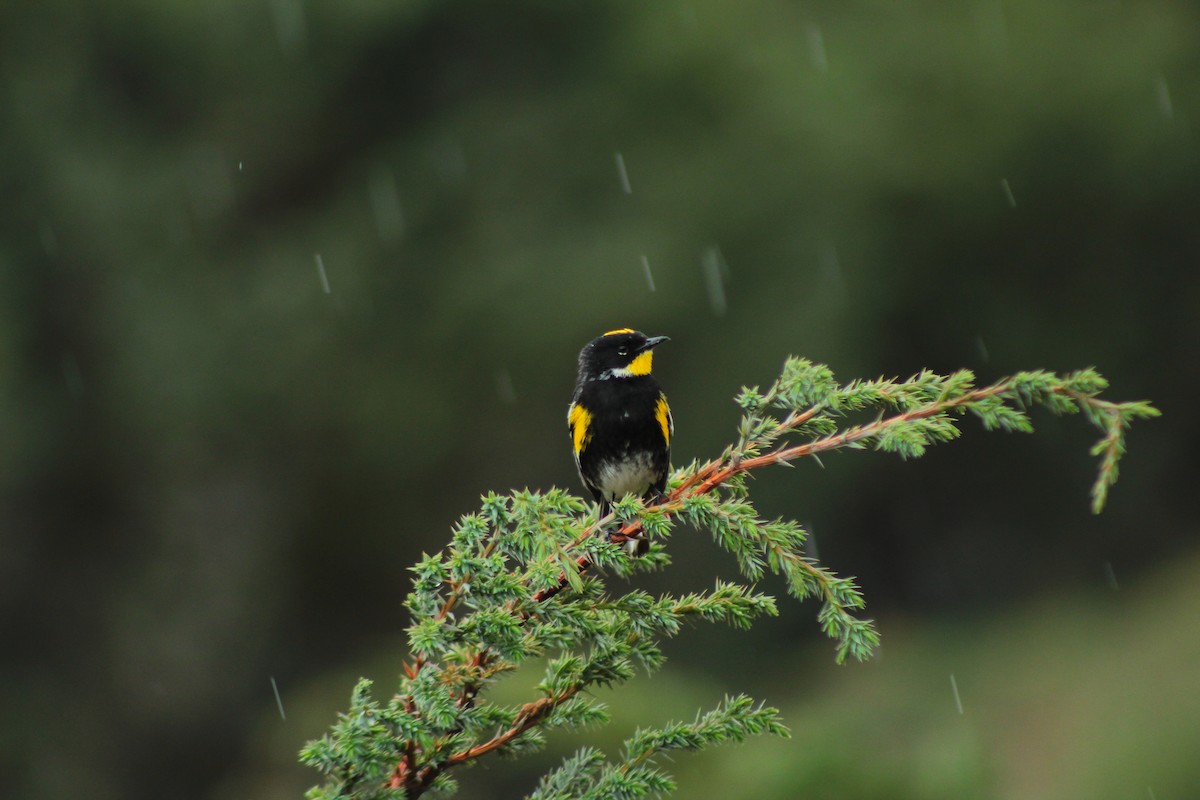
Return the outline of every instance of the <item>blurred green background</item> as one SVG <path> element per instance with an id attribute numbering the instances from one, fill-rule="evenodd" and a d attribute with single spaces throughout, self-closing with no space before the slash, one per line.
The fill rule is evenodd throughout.
<path id="1" fill-rule="evenodd" d="M 738 386 L 768 383 L 789 352 L 830 364 L 842 379 L 970 367 L 985 381 L 1018 369 L 1099 367 L 1117 399 L 1153 398 L 1166 415 L 1136 428 L 1108 511 L 1088 514 L 1092 432 L 1082 420 L 1035 415 L 1035 437 L 983 433 L 967 420 L 963 439 L 910 464 L 879 454 L 842 455 L 761 476 L 754 488 L 763 511 L 804 521 L 829 567 L 858 577 L 885 639 L 876 661 L 837 668 L 808 606 L 784 601 L 782 616 L 745 633 L 699 627 L 672 644 L 668 669 L 612 694 L 616 725 L 559 741 L 544 757 L 463 771 L 463 798 L 519 798 L 545 767 L 585 740 L 613 749 L 635 726 L 687 717 L 740 690 L 782 707 L 796 737 L 677 757 L 673 765 L 686 798 L 1167 798 L 1194 795 L 1200 776 L 1200 550 L 1194 513 L 1200 434 L 1194 413 L 1200 355 L 1200 5 L 1184 1 L 970 0 L 963 2 L 517 2 L 48 0 L 5 4 L 0 22 L 0 795 L 13 798 L 289 798 L 317 781 L 294 754 L 333 721 L 359 674 L 390 691 L 404 655 L 406 569 L 488 490 L 577 485 L 563 421 L 579 347 L 601 331 L 627 325 L 672 337 L 655 362 L 676 414 L 675 463 L 715 455 L 734 432 Z M 655 591 L 703 589 L 732 568 L 703 533 L 677 532 L 670 572 L 634 581 Z M 498 691 L 528 697 L 513 680 Z"/>

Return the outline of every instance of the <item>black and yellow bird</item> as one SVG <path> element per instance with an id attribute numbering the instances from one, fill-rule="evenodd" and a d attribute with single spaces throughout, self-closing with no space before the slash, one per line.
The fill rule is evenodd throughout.
<path id="1" fill-rule="evenodd" d="M 614 501 L 630 492 L 649 500 L 663 493 L 670 468 L 670 445 L 673 432 L 673 422 L 667 399 L 652 374 L 653 348 L 669 339 L 665 336 L 651 337 L 628 328 L 608 332 L 588 343 L 579 354 L 577 381 L 568 413 L 568 427 L 575 459 L 582 481 L 600 505 L 601 517 L 608 514 Z M 644 537 L 630 538 L 625 544 L 631 555 L 643 555 L 650 545 Z"/>

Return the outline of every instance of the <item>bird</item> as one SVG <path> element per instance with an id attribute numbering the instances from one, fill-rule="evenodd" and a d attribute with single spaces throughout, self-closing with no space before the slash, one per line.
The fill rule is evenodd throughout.
<path id="1" fill-rule="evenodd" d="M 613 502 L 630 492 L 646 500 L 663 496 L 670 467 L 670 448 L 673 435 L 673 420 L 667 398 L 652 374 L 653 349 L 670 339 L 665 336 L 649 336 L 627 327 L 606 332 L 585 345 L 579 354 L 577 379 L 567 416 L 569 435 L 579 476 L 600 507 L 601 519 L 610 513 Z M 645 555 L 650 545 L 643 533 L 625 540 L 626 551 L 632 556 Z"/>

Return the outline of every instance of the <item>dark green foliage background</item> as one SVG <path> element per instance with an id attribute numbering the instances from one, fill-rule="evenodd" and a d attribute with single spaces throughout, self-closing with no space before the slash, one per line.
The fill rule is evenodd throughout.
<path id="1" fill-rule="evenodd" d="M 1152 398 L 1166 416 L 1137 428 L 1106 514 L 1088 514 L 1092 433 L 1083 422 L 1035 414 L 1036 437 L 969 433 L 916 463 L 859 453 L 762 476 L 752 487 L 761 509 L 809 524 L 827 566 L 858 577 L 885 639 L 879 662 L 835 669 L 808 607 L 782 602 L 782 615 L 747 632 L 703 629 L 672 644 L 667 671 L 608 699 L 624 712 L 593 742 L 610 747 L 637 725 L 687 717 L 741 690 L 781 706 L 797 738 L 746 745 L 674 766 L 688 797 L 847 797 L 1171 797 L 1200 783 L 1196 625 L 1200 624 L 1194 499 L 1200 431 L 1190 411 L 1200 357 L 1200 11 L 1194 3 L 997 0 L 839 3 L 601 2 L 429 3 L 367 0 L 186 3 L 55 0 L 0 9 L 0 670 L 0 795 L 15 797 L 295 797 L 317 777 L 294 763 L 298 747 L 327 728 L 360 674 L 385 688 L 401 667 L 407 569 L 489 490 L 576 485 L 563 431 L 577 348 L 600 331 L 626 325 L 673 337 L 655 364 L 676 411 L 676 463 L 716 454 L 734 435 L 738 386 L 772 381 L 788 352 L 831 364 L 841 379 L 971 367 L 983 382 L 1019 369 L 1097 367 L 1112 381 L 1112 399 Z M 690 591 L 732 571 L 704 535 L 673 537 L 674 569 L 640 584 Z M 509 798 L 531 790 L 547 759 L 465 772 L 463 796 Z M 960 717 L 949 688 L 953 672 L 965 711 Z"/>

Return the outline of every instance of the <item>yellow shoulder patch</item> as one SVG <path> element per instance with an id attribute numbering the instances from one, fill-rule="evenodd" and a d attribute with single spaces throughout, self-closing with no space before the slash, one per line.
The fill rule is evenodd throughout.
<path id="1" fill-rule="evenodd" d="M 664 394 L 660 394 L 655 410 L 655 417 L 661 427 L 665 442 L 669 445 L 673 432 L 673 422 L 667 400 Z"/>
<path id="2" fill-rule="evenodd" d="M 608 336 L 612 335 L 634 333 L 635 331 L 630 328 L 622 328 L 605 332 L 602 336 Z"/>
<path id="3" fill-rule="evenodd" d="M 568 415 L 568 421 L 574 449 L 577 456 L 586 444 L 590 441 L 591 437 L 589 428 L 592 417 L 591 413 L 581 405 L 576 403 L 571 405 Z"/>

